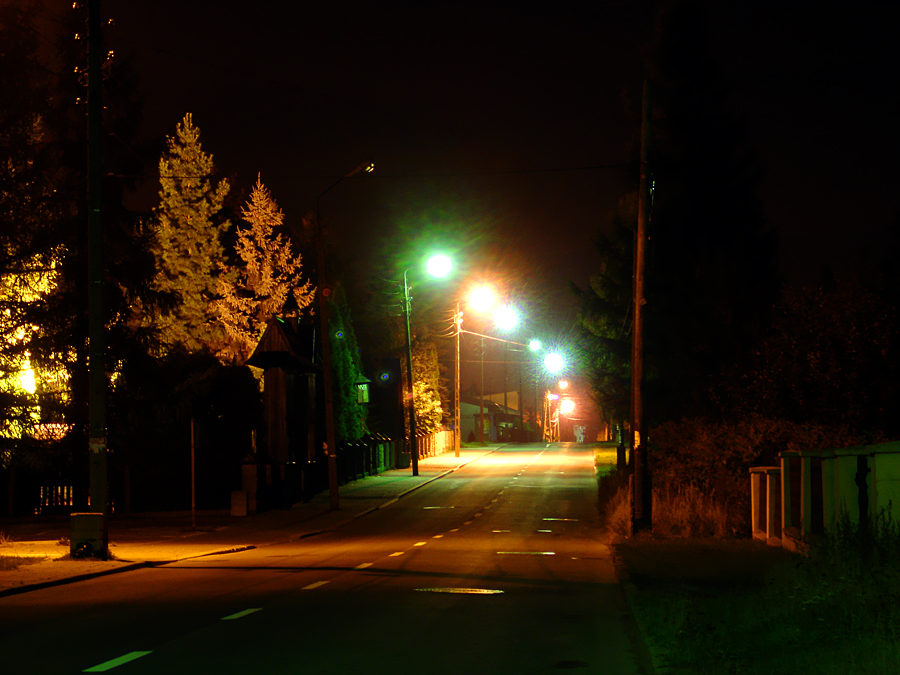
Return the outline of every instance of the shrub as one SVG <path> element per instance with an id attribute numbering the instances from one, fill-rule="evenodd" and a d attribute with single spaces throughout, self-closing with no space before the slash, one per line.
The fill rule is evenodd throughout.
<path id="1" fill-rule="evenodd" d="M 749 534 L 749 488 L 748 471 L 751 466 L 775 465 L 779 451 L 849 446 L 873 440 L 850 432 L 848 428 L 839 426 L 830 427 L 813 423 L 799 424 L 777 419 L 752 416 L 737 422 L 716 421 L 704 418 L 688 418 L 659 425 L 651 429 L 650 457 L 655 491 L 665 496 L 663 510 L 671 528 L 690 531 L 702 520 L 708 522 L 701 529 L 734 534 Z M 654 528 L 658 520 L 654 513 Z M 688 515 L 692 508 L 698 511 Z"/>

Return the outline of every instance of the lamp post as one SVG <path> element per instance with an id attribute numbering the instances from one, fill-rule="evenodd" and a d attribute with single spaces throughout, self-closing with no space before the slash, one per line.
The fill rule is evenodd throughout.
<path id="1" fill-rule="evenodd" d="M 459 303 L 457 302 L 454 317 L 456 344 L 455 376 L 454 397 L 454 424 L 455 432 L 454 437 L 455 457 L 460 457 L 461 441 L 461 423 L 460 400 L 460 340 L 462 329 L 462 314 L 459 308 Z"/>
<path id="2" fill-rule="evenodd" d="M 535 426 L 541 426 L 541 416 L 538 407 L 539 375 L 539 369 L 536 358 L 532 365 L 533 375 L 534 399 L 534 406 Z M 542 350 L 542 343 L 537 339 L 531 339 L 528 344 L 529 350 L 535 355 Z"/>
<path id="3" fill-rule="evenodd" d="M 330 339 L 328 327 L 328 299 L 329 291 L 326 286 L 324 242 L 324 229 L 321 222 L 320 205 L 321 198 L 345 179 L 364 171 L 370 174 L 374 169 L 374 163 L 368 162 L 360 165 L 333 183 L 318 195 L 316 201 L 316 223 L 315 244 L 317 259 L 317 277 L 318 291 L 317 295 L 323 372 L 324 409 L 326 438 L 324 446 L 328 469 L 330 508 L 336 511 L 339 507 L 336 444 L 334 421 L 333 388 L 332 384 Z"/>
<path id="4" fill-rule="evenodd" d="M 499 308 L 495 315 L 495 324 L 498 329 L 504 332 L 512 331 L 519 324 L 519 315 L 516 309 L 510 305 L 504 305 Z M 507 376 L 508 354 L 508 349 L 509 341 L 504 339 L 503 366 L 503 376 L 504 390 L 503 394 L 504 412 L 504 417 L 508 416 L 508 381 Z"/>
<path id="5" fill-rule="evenodd" d="M 408 275 L 410 269 L 406 269 L 403 275 L 405 327 L 407 372 L 407 384 L 408 412 L 410 424 L 410 452 L 413 477 L 419 475 L 418 466 L 417 430 L 415 406 L 412 354 L 412 343 L 410 323 L 411 303 Z M 427 263 L 427 270 L 430 275 L 436 277 L 443 277 L 450 273 L 452 262 L 449 257 L 442 255 L 437 255 L 430 258 Z"/>
<path id="6" fill-rule="evenodd" d="M 487 284 L 475 287 L 469 294 L 468 299 L 468 305 L 477 312 L 482 313 L 490 309 L 495 304 L 495 294 L 493 288 Z M 479 439 L 481 444 L 484 445 L 484 337 L 480 336 L 480 395 L 479 400 L 480 404 L 479 421 Z"/>

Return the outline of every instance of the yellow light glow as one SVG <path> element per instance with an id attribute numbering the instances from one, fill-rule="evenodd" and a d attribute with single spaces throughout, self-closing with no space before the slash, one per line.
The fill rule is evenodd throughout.
<path id="1" fill-rule="evenodd" d="M 574 411 L 575 407 L 575 402 L 571 399 L 563 399 L 560 403 L 560 412 L 564 414 L 568 414 Z"/>
<path id="2" fill-rule="evenodd" d="M 486 285 L 482 285 L 471 290 L 468 297 L 468 305 L 473 311 L 481 313 L 490 310 L 496 302 L 496 298 L 495 293 L 492 287 Z"/>
<path id="3" fill-rule="evenodd" d="M 566 380 L 560 380 L 558 383 L 558 387 L 562 390 L 564 390 L 568 388 L 569 384 Z"/>
<path id="4" fill-rule="evenodd" d="M 34 394 L 36 390 L 36 383 L 34 370 L 29 367 L 25 370 L 20 371 L 18 376 L 20 388 L 30 394 Z"/>

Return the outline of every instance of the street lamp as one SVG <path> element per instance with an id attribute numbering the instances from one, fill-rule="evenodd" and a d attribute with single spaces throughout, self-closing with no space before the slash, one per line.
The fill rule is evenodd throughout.
<path id="1" fill-rule="evenodd" d="M 468 299 L 468 306 L 478 313 L 484 313 L 490 310 L 494 305 L 496 301 L 495 293 L 492 287 L 488 285 L 481 285 L 474 288 L 469 292 Z M 479 437 L 480 443 L 484 445 L 484 338 L 482 334 L 480 338 L 480 357 L 481 361 L 480 370 L 480 390 Z"/>
<path id="2" fill-rule="evenodd" d="M 417 434 L 414 390 L 414 382 L 412 362 L 412 344 L 410 324 L 411 302 L 409 291 L 409 285 L 408 274 L 411 269 L 406 269 L 403 274 L 404 292 L 405 331 L 406 343 L 408 412 L 410 423 L 410 452 L 413 476 L 419 476 L 418 465 Z M 446 255 L 434 255 L 427 261 L 426 269 L 431 276 L 443 277 L 448 275 L 452 267 L 452 261 Z"/>
<path id="3" fill-rule="evenodd" d="M 519 313 L 512 305 L 505 305 L 498 308 L 494 316 L 495 325 L 500 331 L 507 332 L 514 330 L 519 323 Z M 503 380 L 504 388 L 503 392 L 504 416 L 504 423 L 507 423 L 508 409 L 508 381 L 507 374 L 509 341 L 504 339 L 503 362 Z M 521 400 L 518 405 L 521 411 Z"/>
<path id="4" fill-rule="evenodd" d="M 462 330 L 462 314 L 457 301 L 454 317 L 454 324 L 456 343 L 454 391 L 454 425 L 455 429 L 454 438 L 455 457 L 460 457 L 461 441 L 461 417 L 460 386 L 460 341 Z"/>

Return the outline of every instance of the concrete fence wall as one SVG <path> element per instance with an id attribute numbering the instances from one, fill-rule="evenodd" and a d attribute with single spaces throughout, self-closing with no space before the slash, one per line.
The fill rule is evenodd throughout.
<path id="1" fill-rule="evenodd" d="M 780 452 L 780 466 L 750 468 L 753 537 L 797 551 L 804 539 L 815 533 L 833 532 L 839 519 L 846 516 L 851 523 L 871 522 L 883 517 L 900 522 L 900 441 L 847 448 Z"/>

